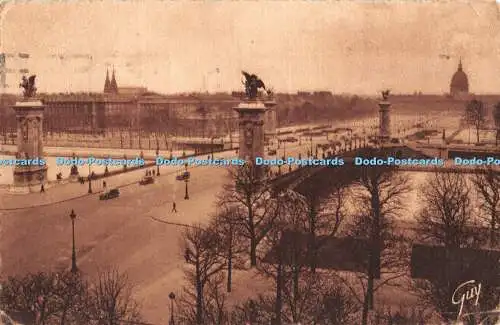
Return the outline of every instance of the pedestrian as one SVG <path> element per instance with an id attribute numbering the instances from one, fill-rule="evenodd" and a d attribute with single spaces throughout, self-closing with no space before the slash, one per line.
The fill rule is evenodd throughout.
<path id="1" fill-rule="evenodd" d="M 42 182 L 41 187 L 40 193 L 44 193 L 45 192 L 44 185 Z"/>
<path id="2" fill-rule="evenodd" d="M 103 181 L 103 187 L 105 190 L 106 186 L 107 186 L 106 181 Z"/>
<path id="3" fill-rule="evenodd" d="M 172 207 L 172 212 L 173 212 L 177 213 L 176 204 L 174 201 Z"/>

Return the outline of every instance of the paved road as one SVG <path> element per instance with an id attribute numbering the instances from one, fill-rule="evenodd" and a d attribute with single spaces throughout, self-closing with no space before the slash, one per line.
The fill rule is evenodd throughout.
<path id="1" fill-rule="evenodd" d="M 183 200 L 184 192 L 184 183 L 174 180 L 173 176 L 160 178 L 158 183 L 145 186 L 136 185 L 123 188 L 121 198 L 100 202 L 96 196 L 88 196 L 74 200 L 28 210 L 3 212 L 1 217 L 2 225 L 2 235 L 0 242 L 2 249 L 2 270 L 5 275 L 69 266 L 71 253 L 71 225 L 69 214 L 72 208 L 77 215 L 76 226 L 76 238 L 78 249 L 78 264 L 83 272 L 92 276 L 100 268 L 104 268 L 109 265 L 115 265 L 128 273 L 131 280 L 137 285 L 136 292 L 137 296 L 143 303 L 148 320 L 157 323 L 166 323 L 165 306 L 169 302 L 165 292 L 178 290 L 182 279 L 182 261 L 178 227 L 153 221 L 151 217 L 178 223 L 189 223 L 206 221 L 215 208 L 214 204 L 216 196 L 225 180 L 226 171 L 222 168 L 202 167 L 192 170 L 192 178 L 189 187 L 190 200 Z M 172 201 L 176 199 L 178 213 L 171 213 Z"/>

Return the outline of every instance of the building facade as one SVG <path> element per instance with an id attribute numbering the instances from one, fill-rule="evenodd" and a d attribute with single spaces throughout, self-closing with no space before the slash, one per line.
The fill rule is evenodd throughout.
<path id="1" fill-rule="evenodd" d="M 467 75 L 463 70 L 462 62 L 460 58 L 457 70 L 452 77 L 450 84 L 450 96 L 454 98 L 458 98 L 465 97 L 469 94 L 469 83 Z"/>
<path id="2" fill-rule="evenodd" d="M 146 87 L 118 87 L 114 70 L 110 79 L 107 71 L 103 93 L 76 93 L 42 94 L 38 96 L 46 107 L 45 112 L 44 128 L 45 132 L 105 133 L 109 131 L 126 130 L 133 130 L 142 133 L 164 133 L 174 136 L 209 137 L 217 137 L 226 135 L 237 130 L 237 114 L 231 109 L 240 101 L 228 94 L 208 95 L 163 95 L 148 91 Z"/>

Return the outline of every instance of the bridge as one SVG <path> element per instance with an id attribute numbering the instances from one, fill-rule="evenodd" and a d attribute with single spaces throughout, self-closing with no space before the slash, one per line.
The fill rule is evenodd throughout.
<path id="1" fill-rule="evenodd" d="M 354 159 L 356 156 L 365 157 L 379 157 L 381 158 L 390 156 L 397 157 L 401 159 L 434 159 L 435 157 L 428 156 L 407 146 L 392 146 L 384 148 L 365 147 L 347 151 L 336 155 L 344 160 L 345 164 L 342 166 L 301 166 L 288 172 L 282 173 L 272 180 L 276 188 L 287 188 L 300 190 L 307 186 L 307 191 L 311 191 L 311 187 L 318 186 L 321 184 L 325 185 L 331 177 L 337 178 L 346 173 L 344 168 L 349 168 L 349 174 L 355 175 L 364 168 L 372 168 L 378 166 L 364 166 L 354 165 Z M 436 172 L 471 174 L 480 174 L 488 172 L 484 166 L 456 165 L 451 161 L 447 160 L 444 166 L 428 165 L 386 165 L 378 167 L 393 169 L 394 171 L 427 173 Z M 500 174 L 500 165 L 496 166 L 490 166 L 496 174 Z M 332 156 L 326 158 L 335 158 Z"/>

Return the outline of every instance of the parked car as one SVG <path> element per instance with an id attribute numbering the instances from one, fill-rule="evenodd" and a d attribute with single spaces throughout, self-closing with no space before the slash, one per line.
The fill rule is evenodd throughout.
<path id="1" fill-rule="evenodd" d="M 139 182 L 140 185 L 144 185 L 153 184 L 154 182 L 154 178 L 151 176 L 144 176 Z"/>
<path id="2" fill-rule="evenodd" d="M 277 154 L 277 150 L 275 149 L 271 149 L 269 150 L 268 151 L 268 155 L 276 155 Z"/>
<path id="3" fill-rule="evenodd" d="M 107 192 L 104 193 L 99 196 L 99 199 L 102 200 L 106 200 L 116 198 L 120 196 L 120 193 L 118 189 L 116 188 L 114 189 L 112 189 Z"/>
<path id="4" fill-rule="evenodd" d="M 176 180 L 183 181 L 190 178 L 190 172 L 186 171 L 181 174 L 176 176 Z"/>

